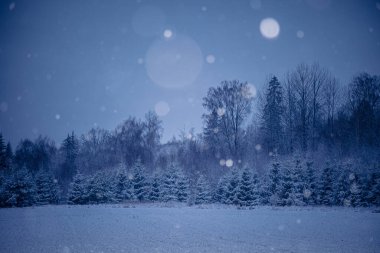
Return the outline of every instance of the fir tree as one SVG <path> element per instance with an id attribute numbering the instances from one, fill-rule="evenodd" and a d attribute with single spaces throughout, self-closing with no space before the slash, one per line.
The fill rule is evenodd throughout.
<path id="1" fill-rule="evenodd" d="M 285 168 L 285 170 L 284 174 L 282 178 L 282 182 L 281 187 L 279 204 L 285 206 L 285 205 L 290 206 L 295 204 L 296 202 L 296 196 L 294 192 L 294 186 L 293 182 L 292 171 L 289 169 L 291 168 Z"/>
<path id="2" fill-rule="evenodd" d="M 280 165 L 278 161 L 276 160 L 272 163 L 272 167 L 269 173 L 269 182 L 268 191 L 270 195 L 270 201 L 269 201 L 272 205 L 276 205 L 278 203 L 279 199 L 281 183 L 282 178 L 280 172 Z"/>
<path id="3" fill-rule="evenodd" d="M 111 185 L 110 178 L 103 172 L 99 171 L 89 179 L 87 186 L 87 190 L 88 200 L 90 204 L 93 203 L 99 204 L 100 203 L 105 203 L 114 202 L 113 188 L 112 190 Z"/>
<path id="4" fill-rule="evenodd" d="M 255 172 L 252 176 L 252 205 L 259 205 L 261 202 L 260 196 L 261 198 L 260 189 L 259 191 L 260 184 L 258 176 Z"/>
<path id="5" fill-rule="evenodd" d="M 213 197 L 214 201 L 218 202 L 219 203 L 225 203 L 226 201 L 226 195 L 228 183 L 228 177 L 229 176 L 225 175 L 224 176 L 220 178 L 218 183 L 217 186 L 216 190 Z"/>
<path id="6" fill-rule="evenodd" d="M 178 173 L 175 165 L 171 164 L 167 169 L 167 170 L 164 174 L 162 184 L 162 188 L 161 186 L 162 191 L 161 200 L 165 202 L 177 200 L 177 189 Z"/>
<path id="7" fill-rule="evenodd" d="M 181 169 L 179 169 L 177 179 L 178 179 L 176 183 L 177 193 L 177 200 L 181 202 L 185 202 L 188 200 L 189 196 L 189 181 L 187 177 L 186 177 Z"/>
<path id="8" fill-rule="evenodd" d="M 313 162 L 309 161 L 306 164 L 305 183 L 305 187 L 303 191 L 303 202 L 307 204 L 308 205 L 312 205 L 316 204 L 317 198 L 317 192 L 316 179 L 313 164 Z"/>
<path id="9" fill-rule="evenodd" d="M 319 197 L 318 203 L 324 205 L 333 205 L 334 201 L 333 190 L 333 171 L 332 167 L 328 164 L 326 164 L 326 166 L 323 171 L 320 179 L 319 190 Z"/>
<path id="10" fill-rule="evenodd" d="M 195 204 L 206 204 L 211 202 L 211 191 L 209 183 L 206 178 L 202 175 L 198 178 L 198 179 L 196 183 L 195 194 Z"/>
<path id="11" fill-rule="evenodd" d="M 70 185 L 69 191 L 68 194 L 68 203 L 71 204 L 87 204 L 88 202 L 87 179 L 81 174 L 79 173 L 74 176 L 73 182 Z"/>
<path id="12" fill-rule="evenodd" d="M 23 168 L 16 171 L 11 178 L 6 186 L 6 192 L 9 194 L 6 202 L 8 206 L 15 206 L 19 207 L 30 206 L 35 204 L 35 184 L 31 174 L 24 166 Z"/>
<path id="13" fill-rule="evenodd" d="M 349 174 L 349 194 L 350 204 L 355 207 L 357 206 L 361 206 L 362 205 L 361 192 L 361 181 L 357 174 L 352 172 L 352 173 Z"/>
<path id="14" fill-rule="evenodd" d="M 237 197 L 239 186 L 239 173 L 237 169 L 235 168 L 234 168 L 231 173 L 230 175 L 228 184 L 226 190 L 226 199 L 225 203 L 227 204 L 231 204 L 236 205 L 239 203 L 238 196 Z"/>
<path id="15" fill-rule="evenodd" d="M 44 171 L 39 171 L 35 177 L 36 191 L 36 204 L 40 205 L 53 204 L 57 204 L 59 199 L 59 188 L 57 180 L 56 180 L 50 172 Z"/>
<path id="16" fill-rule="evenodd" d="M 6 148 L 3 138 L 2 134 L 0 132 L 0 171 L 2 171 L 6 169 L 7 161 L 6 152 Z"/>
<path id="17" fill-rule="evenodd" d="M 250 170 L 247 166 L 243 171 L 241 177 L 241 179 L 239 183 L 237 195 L 239 205 L 242 206 L 251 206 L 253 203 L 253 189 L 252 174 Z"/>
<path id="18" fill-rule="evenodd" d="M 138 159 L 136 163 L 134 164 L 133 169 L 132 187 L 133 191 L 133 198 L 137 200 L 142 201 L 146 199 L 148 191 L 147 186 L 147 179 L 144 170 L 144 168 L 140 160 Z"/>
<path id="19" fill-rule="evenodd" d="M 335 187 L 334 202 L 335 205 L 350 205 L 349 190 L 349 174 L 344 168 L 340 168 L 342 169 L 340 173 L 339 174 L 337 182 Z"/>
<path id="20" fill-rule="evenodd" d="M 114 196 L 116 201 L 118 202 L 122 202 L 122 201 L 131 199 L 131 184 L 126 171 L 124 167 L 117 172 L 117 173 L 115 177 Z"/>
<path id="21" fill-rule="evenodd" d="M 305 178 L 303 171 L 301 160 L 299 158 L 295 160 L 295 166 L 293 170 L 292 177 L 293 184 L 294 204 L 300 206 L 305 205 L 304 198 L 304 191 L 306 187 Z"/>
<path id="22" fill-rule="evenodd" d="M 149 196 L 149 200 L 155 202 L 160 200 L 161 196 L 161 174 L 157 172 L 155 172 L 152 177 L 150 187 Z"/>

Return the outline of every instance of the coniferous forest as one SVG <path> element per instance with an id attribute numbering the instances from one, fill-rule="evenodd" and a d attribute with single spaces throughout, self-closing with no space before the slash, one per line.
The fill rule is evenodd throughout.
<path id="1" fill-rule="evenodd" d="M 143 120 L 131 116 L 111 131 L 98 128 L 90 129 L 87 133 L 79 134 L 73 129 L 62 142 L 57 144 L 48 137 L 40 136 L 34 140 L 22 139 L 15 148 L 7 140 L 7 136 L 0 135 L 0 207 L 19 207 L 52 204 L 86 204 L 144 202 L 181 202 L 191 205 L 218 203 L 243 207 L 262 205 L 285 206 L 338 206 L 367 207 L 380 205 L 380 77 L 363 72 L 354 75 L 349 83 L 342 83 L 327 69 L 316 63 L 306 64 L 302 63 L 282 77 L 271 75 L 261 89 L 240 80 L 227 80 L 209 89 L 203 98 L 203 129 L 201 133 L 185 131 L 164 144 L 161 139 L 163 130 L 160 117 L 153 112 L 147 112 Z"/>

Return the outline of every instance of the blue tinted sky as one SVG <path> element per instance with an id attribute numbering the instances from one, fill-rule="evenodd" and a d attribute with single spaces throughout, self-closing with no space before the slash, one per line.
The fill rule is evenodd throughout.
<path id="1" fill-rule="evenodd" d="M 302 62 L 311 63 L 315 61 L 328 68 L 345 84 L 354 74 L 364 70 L 376 75 L 380 73 L 380 1 L 291 0 L 287 1 L 232 0 L 122 1 L 25 1 L 0 1 L 0 130 L 6 139 L 15 144 L 21 138 L 36 138 L 39 134 L 51 136 L 58 144 L 71 131 L 81 134 L 95 126 L 112 130 L 130 115 L 141 118 L 149 110 L 157 110 L 163 122 L 165 142 L 181 130 L 188 130 L 193 126 L 198 133 L 202 128 L 202 99 L 209 87 L 218 85 L 222 80 L 237 79 L 251 83 L 259 89 L 270 74 L 276 74 L 281 80 L 286 72 Z M 266 39 L 260 31 L 260 22 L 269 16 L 279 23 L 280 31 L 275 39 Z"/>

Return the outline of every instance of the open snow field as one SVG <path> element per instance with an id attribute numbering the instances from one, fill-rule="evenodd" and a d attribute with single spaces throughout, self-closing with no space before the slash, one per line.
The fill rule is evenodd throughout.
<path id="1" fill-rule="evenodd" d="M 53 206 L 7 209 L 0 209 L 0 252 L 65 252 L 182 252 L 319 252 L 323 253 L 334 252 L 380 252 L 380 213 L 373 213 L 369 210 L 360 210 L 348 208 L 282 208 L 260 207 L 253 210 L 240 210 L 229 208 L 200 209 L 195 207 L 184 207 L 170 208 L 146 206 L 138 206 L 134 208 L 127 208 L 122 205 L 111 205 L 107 206 Z"/>

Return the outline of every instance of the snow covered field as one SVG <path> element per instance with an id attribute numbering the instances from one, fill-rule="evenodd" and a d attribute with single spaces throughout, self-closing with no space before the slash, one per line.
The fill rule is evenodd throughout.
<path id="1" fill-rule="evenodd" d="M 242 210 L 214 207 L 210 209 L 202 209 L 195 207 L 182 207 L 170 208 L 139 205 L 134 208 L 121 205 L 108 205 L 104 206 L 52 206 L 9 209 L 0 209 L 0 252 L 109 252 L 257 252 L 345 252 L 380 252 L 380 213 L 374 213 L 369 209 L 335 208 L 282 208 L 260 207 L 253 210 Z"/>

